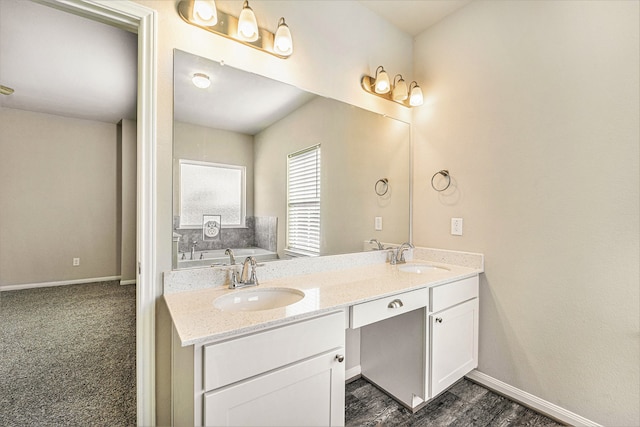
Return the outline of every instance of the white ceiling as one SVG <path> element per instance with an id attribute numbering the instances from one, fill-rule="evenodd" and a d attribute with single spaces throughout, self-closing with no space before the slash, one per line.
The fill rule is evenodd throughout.
<path id="1" fill-rule="evenodd" d="M 134 119 L 136 111 L 137 71 L 137 36 L 129 32 L 39 4 L 23 0 L 0 0 L 0 84 L 16 90 L 11 96 L 0 96 L 0 106 L 72 117 L 115 123 L 123 118 Z"/>
<path id="2" fill-rule="evenodd" d="M 431 26 L 437 23 L 447 16 L 470 3 L 473 0 L 357 0 L 362 4 L 403 31 L 415 37 Z"/>
<path id="3" fill-rule="evenodd" d="M 0 0 L 0 84 L 16 90 L 11 96 L 0 95 L 0 106 L 112 123 L 117 123 L 121 118 L 134 119 L 136 111 L 137 55 L 137 38 L 135 34 L 26 0 Z M 403 31 L 415 36 L 473 0 L 357 0 L 362 4 L 389 21 Z M 258 119 L 249 119 L 246 108 L 262 104 L 255 102 L 249 104 L 236 97 L 232 97 L 245 110 L 241 116 L 228 108 L 223 110 L 229 114 L 223 120 L 229 129 L 244 129 L 244 133 L 254 134 L 257 128 L 244 127 L 243 120 L 264 123 L 275 119 L 263 111 L 254 111 Z M 268 105 L 287 102 L 298 97 L 294 88 L 265 84 L 261 85 Z M 176 100 L 176 107 L 186 113 L 192 122 L 212 124 L 210 119 L 201 117 L 203 111 L 211 111 L 213 106 L 197 109 L 194 103 Z M 192 68 L 204 64 L 185 63 L 185 70 L 176 70 L 177 81 L 185 83 L 184 90 L 193 92 L 194 88 L 186 77 L 178 77 L 178 71 L 188 76 Z M 209 91 L 223 91 L 216 94 L 217 99 L 236 90 L 231 88 L 236 84 L 246 88 L 248 81 L 211 87 Z M 303 103 L 305 99 L 294 101 L 294 106 Z M 212 78 L 217 72 L 215 67 L 211 71 Z"/>

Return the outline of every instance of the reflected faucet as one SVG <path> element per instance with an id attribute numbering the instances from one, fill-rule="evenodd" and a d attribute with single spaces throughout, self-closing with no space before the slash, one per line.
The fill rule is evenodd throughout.
<path id="1" fill-rule="evenodd" d="M 193 241 L 191 245 L 190 258 L 192 260 L 194 260 L 195 250 L 196 247 L 198 242 L 197 241 Z"/>
<path id="2" fill-rule="evenodd" d="M 227 248 L 225 251 L 225 255 L 228 255 L 230 258 L 230 265 L 235 265 L 236 262 L 235 259 L 233 251 L 231 248 Z"/>
<path id="3" fill-rule="evenodd" d="M 373 249 L 375 250 L 384 250 L 384 246 L 376 239 L 374 238 L 369 241 L 370 244 L 376 244 L 377 246 L 378 247 Z"/>

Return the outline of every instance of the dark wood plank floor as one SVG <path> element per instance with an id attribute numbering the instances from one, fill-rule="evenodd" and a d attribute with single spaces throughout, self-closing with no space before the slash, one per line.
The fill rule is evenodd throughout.
<path id="1" fill-rule="evenodd" d="M 537 426 L 554 427 L 562 425 L 536 412 L 484 388 L 466 379 L 461 380 L 414 414 L 364 379 L 359 379 L 346 385 L 346 426 L 428 426 L 432 427 L 449 426 Z"/>

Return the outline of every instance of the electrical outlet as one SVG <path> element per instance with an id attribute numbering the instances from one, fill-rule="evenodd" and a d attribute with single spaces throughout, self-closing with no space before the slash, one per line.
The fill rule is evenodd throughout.
<path id="1" fill-rule="evenodd" d="M 73 258 L 73 260 L 72 265 L 75 266 L 79 266 L 80 264 L 80 258 Z"/>
<path id="2" fill-rule="evenodd" d="M 461 218 L 451 218 L 451 234 L 453 235 L 462 236 L 463 234 L 463 219 Z"/>
<path id="3" fill-rule="evenodd" d="M 380 231 L 383 229 L 382 222 L 382 217 L 375 217 L 374 226 L 375 224 L 375 229 L 376 231 Z"/>

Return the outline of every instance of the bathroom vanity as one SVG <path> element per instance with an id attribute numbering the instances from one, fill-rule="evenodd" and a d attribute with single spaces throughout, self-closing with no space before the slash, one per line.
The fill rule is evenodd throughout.
<path id="1" fill-rule="evenodd" d="M 402 265 L 390 265 L 378 254 L 361 254 L 365 265 L 332 269 L 322 268 L 312 274 L 294 274 L 271 280 L 263 280 L 258 287 L 234 290 L 219 286 L 166 294 L 165 299 L 173 320 L 172 353 L 172 421 L 174 425 L 344 425 L 345 344 L 345 331 L 349 329 L 360 331 L 360 360 L 358 372 L 410 409 L 417 409 L 477 366 L 478 336 L 478 276 L 483 270 L 482 255 L 465 265 L 450 264 L 461 258 L 458 252 L 447 258 L 445 251 L 414 249 L 414 260 Z M 304 297 L 289 305 L 266 309 L 252 309 L 251 304 L 279 305 L 277 299 L 282 292 L 304 293 Z M 203 279 L 202 274 L 192 272 L 194 281 Z M 299 271 L 314 271 L 307 266 Z M 234 299 L 240 305 L 233 308 Z"/>

